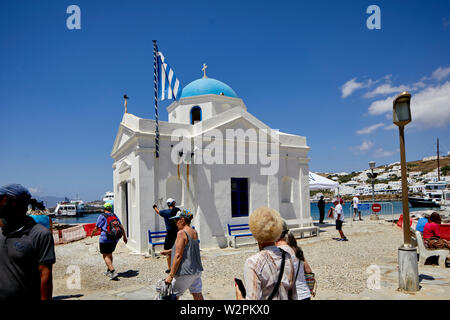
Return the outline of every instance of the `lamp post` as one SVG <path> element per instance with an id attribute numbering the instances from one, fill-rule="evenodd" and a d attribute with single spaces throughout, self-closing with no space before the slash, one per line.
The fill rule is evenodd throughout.
<path id="1" fill-rule="evenodd" d="M 339 184 L 338 180 L 340 180 L 336 177 L 332 177 L 332 180 L 336 181 L 337 183 L 338 181 L 338 188 L 337 186 L 338 190 L 338 194 L 337 196 L 338 200 L 340 197 Z"/>
<path id="2" fill-rule="evenodd" d="M 407 92 L 402 92 L 393 100 L 393 123 L 399 127 L 401 167 L 402 187 L 403 226 L 404 243 L 398 250 L 399 276 L 399 288 L 406 291 L 419 291 L 418 267 L 417 258 L 417 248 L 412 246 L 410 227 L 410 220 L 408 198 L 408 192 L 405 151 L 404 126 L 411 122 L 411 113 L 410 106 L 411 94 Z"/>
<path id="3" fill-rule="evenodd" d="M 372 187 L 372 204 L 376 203 L 375 202 L 375 201 L 374 182 L 376 177 L 377 177 L 378 173 L 374 173 L 375 163 L 374 161 L 370 161 L 369 164 L 370 170 L 371 168 L 371 173 L 367 173 L 367 176 L 371 179 Z M 373 213 L 372 212 L 370 219 L 372 220 L 376 220 L 378 219 L 378 215 Z"/>

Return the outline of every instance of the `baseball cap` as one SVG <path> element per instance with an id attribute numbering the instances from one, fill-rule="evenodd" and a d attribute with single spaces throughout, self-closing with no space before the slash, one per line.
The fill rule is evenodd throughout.
<path id="1" fill-rule="evenodd" d="M 190 210 L 184 209 L 179 211 L 178 211 L 176 215 L 168 219 L 177 219 L 181 218 L 192 219 L 193 215 Z"/>
<path id="2" fill-rule="evenodd" d="M 104 209 L 108 210 L 112 210 L 112 204 L 110 203 L 105 203 L 104 205 Z"/>
<path id="3" fill-rule="evenodd" d="M 168 198 L 166 202 L 168 205 L 169 205 L 175 202 L 176 201 L 172 198 Z"/>

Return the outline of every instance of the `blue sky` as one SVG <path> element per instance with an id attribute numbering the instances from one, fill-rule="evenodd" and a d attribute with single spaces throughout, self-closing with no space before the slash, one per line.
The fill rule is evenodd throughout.
<path id="1" fill-rule="evenodd" d="M 0 184 L 16 182 L 29 187 L 35 195 L 79 196 L 85 200 L 99 199 L 106 190 L 112 190 L 112 161 L 110 153 L 123 113 L 123 93 L 129 96 L 129 112 L 143 118 L 154 118 L 152 40 L 155 39 L 184 86 L 202 75 L 202 63 L 208 64 L 207 75 L 229 84 L 245 102 L 249 112 L 273 128 L 307 137 L 311 171 L 350 172 L 367 168 L 370 160 L 383 164 L 399 161 L 397 129 L 391 127 L 391 97 L 406 88 L 413 94 L 413 121 L 406 129 L 406 160 L 415 160 L 435 154 L 437 137 L 444 155 L 450 150 L 450 2 L 446 1 L 205 1 L 137 1 L 46 1 L 7 1 L 0 3 L 0 87 L 1 101 L 0 135 L 2 142 L 0 162 Z M 67 6 L 77 4 L 81 10 L 81 30 L 70 30 L 66 28 Z M 373 3 L 381 8 L 381 30 L 368 30 L 366 8 Z M 160 119 L 167 120 L 166 103 L 162 103 Z"/>

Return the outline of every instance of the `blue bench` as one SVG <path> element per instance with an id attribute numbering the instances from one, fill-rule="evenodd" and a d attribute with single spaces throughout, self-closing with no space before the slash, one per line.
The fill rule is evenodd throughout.
<path id="1" fill-rule="evenodd" d="M 234 224 L 236 225 L 231 224 L 227 224 L 228 232 L 229 237 L 231 238 L 231 242 L 230 244 L 235 248 L 237 247 L 236 242 L 236 238 L 243 237 L 247 237 L 252 236 L 252 233 L 234 233 L 237 231 L 250 230 L 248 224 Z"/>
<path id="2" fill-rule="evenodd" d="M 167 234 L 167 231 L 159 231 L 151 232 L 150 228 L 148 231 L 149 245 L 151 245 L 150 250 L 150 254 L 154 257 L 156 256 L 155 247 L 157 245 L 164 245 L 164 241 Z M 163 238 L 163 240 L 157 241 L 154 240 L 158 239 L 162 238 Z M 196 229 L 194 228 L 196 227 L 192 226 L 193 229 Z"/>
<path id="3" fill-rule="evenodd" d="M 166 237 L 167 233 L 167 231 L 161 231 L 151 232 L 151 230 L 148 230 L 149 245 L 151 245 L 150 249 L 150 253 L 154 258 L 156 255 L 155 250 L 155 246 L 158 245 L 162 245 L 164 244 L 164 238 Z M 157 239 L 161 239 L 159 238 L 163 238 L 163 240 L 161 241 L 154 241 Z"/>

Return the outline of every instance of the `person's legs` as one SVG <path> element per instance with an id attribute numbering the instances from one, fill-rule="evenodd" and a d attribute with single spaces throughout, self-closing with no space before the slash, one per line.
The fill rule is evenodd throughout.
<path id="1" fill-rule="evenodd" d="M 323 223 L 324 219 L 324 208 L 320 208 L 322 209 L 319 209 L 320 215 L 319 223 Z"/>
<path id="2" fill-rule="evenodd" d="M 103 258 L 107 267 L 109 271 L 113 271 L 114 269 L 113 264 L 113 260 L 112 253 L 110 254 L 102 254 L 103 256 Z"/>
<path id="3" fill-rule="evenodd" d="M 189 288 L 190 291 L 195 301 L 196 300 L 204 300 L 204 298 L 202 294 L 202 287 L 201 272 L 198 274 L 193 276 L 195 280 L 192 283 Z"/>

